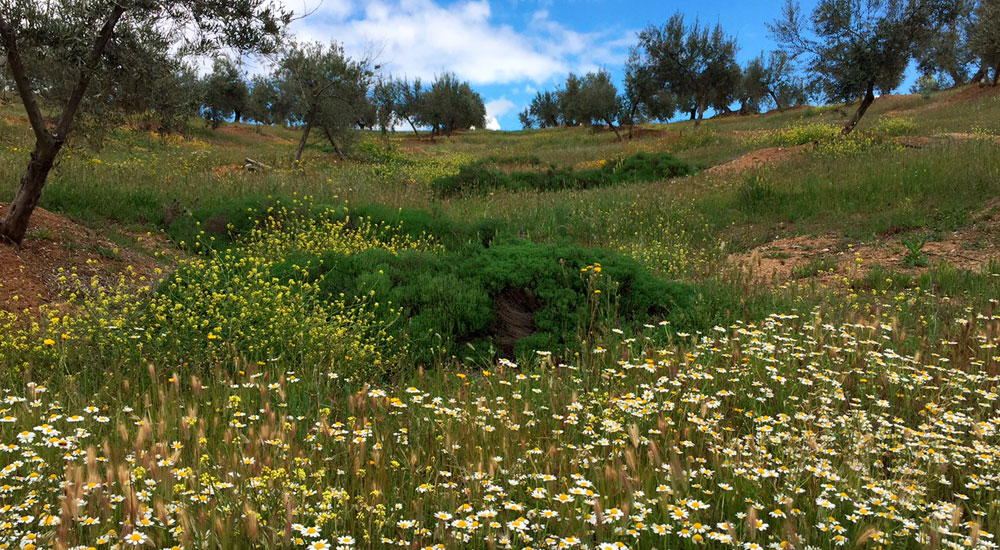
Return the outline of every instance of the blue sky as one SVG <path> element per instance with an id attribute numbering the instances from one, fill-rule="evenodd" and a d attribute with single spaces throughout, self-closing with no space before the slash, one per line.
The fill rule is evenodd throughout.
<path id="1" fill-rule="evenodd" d="M 697 2 L 582 0 L 551 1 L 541 0 L 384 0 L 368 2 L 349 0 L 283 0 L 286 7 L 300 13 L 311 11 L 311 15 L 294 23 L 292 30 L 300 40 L 336 41 L 342 43 L 350 54 L 357 56 L 373 55 L 390 73 L 427 79 L 448 70 L 469 81 L 484 96 L 490 116 L 495 116 L 503 129 L 519 129 L 517 114 L 526 106 L 537 90 L 554 88 L 562 82 L 570 71 L 581 73 L 604 67 L 620 81 L 629 46 L 635 43 L 635 33 L 650 24 L 663 24 L 676 10 L 710 25 L 719 21 L 727 32 L 738 37 L 741 62 L 775 47 L 764 24 L 778 17 L 784 0 L 746 1 L 701 0 Z M 816 0 L 803 0 L 803 8 L 810 9 Z"/>

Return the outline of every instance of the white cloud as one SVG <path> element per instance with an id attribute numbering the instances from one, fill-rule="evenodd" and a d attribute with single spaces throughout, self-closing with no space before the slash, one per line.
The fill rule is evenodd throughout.
<path id="1" fill-rule="evenodd" d="M 516 104 L 504 97 L 487 102 L 485 106 L 488 117 L 499 117 L 509 112 L 516 107 Z"/>
<path id="2" fill-rule="evenodd" d="M 501 130 L 499 118 L 508 113 L 517 107 L 515 103 L 509 100 L 505 96 L 485 103 L 487 118 L 486 130 Z"/>
<path id="3" fill-rule="evenodd" d="M 318 0 L 284 0 L 286 8 L 304 11 L 296 2 L 306 2 L 306 10 L 315 8 L 315 13 L 293 24 L 292 30 L 300 40 L 335 41 L 342 43 L 350 54 L 357 56 L 379 51 L 378 62 L 393 73 L 428 79 L 449 70 L 476 85 L 503 84 L 527 82 L 543 85 L 559 80 L 570 71 L 589 70 L 601 64 L 621 63 L 625 55 L 619 40 L 602 33 L 580 33 L 551 20 L 544 9 L 528 15 L 524 30 L 493 22 L 491 4 L 485 0 L 466 0 L 442 6 L 435 0 L 379 0 L 366 2 L 362 9 L 350 0 L 324 0 L 317 6 Z"/>

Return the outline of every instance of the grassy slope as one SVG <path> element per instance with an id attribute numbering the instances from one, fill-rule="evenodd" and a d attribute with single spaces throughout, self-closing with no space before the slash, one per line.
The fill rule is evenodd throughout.
<path id="1" fill-rule="evenodd" d="M 529 239 L 559 243 L 576 243 L 626 252 L 666 275 L 694 280 L 717 277 L 728 266 L 727 257 L 784 236 L 833 233 L 851 241 L 872 241 L 887 233 L 935 238 L 970 225 L 976 213 L 1000 193 L 1000 156 L 989 140 L 935 139 L 920 148 L 878 145 L 857 151 L 808 151 L 793 160 L 757 170 L 719 175 L 702 174 L 678 180 L 590 190 L 549 193 L 521 192 L 437 200 L 429 190 L 429 181 L 475 159 L 537 157 L 543 165 L 579 166 L 640 151 L 668 152 L 704 166 L 727 162 L 747 152 L 774 144 L 779 132 L 805 124 L 841 124 L 852 107 L 804 107 L 756 116 L 713 119 L 696 130 L 690 122 L 648 127 L 645 138 L 616 144 L 611 134 L 579 128 L 497 133 L 473 132 L 431 143 L 417 141 L 405 133 L 394 134 L 387 143 L 370 135 L 353 161 L 337 161 L 321 141 L 310 145 L 303 168 L 291 168 L 290 159 L 298 133 L 293 129 L 228 126 L 215 133 L 196 123 L 185 138 L 167 138 L 123 129 L 113 133 L 104 148 L 94 151 L 79 142 L 62 157 L 43 196 L 42 206 L 92 224 L 114 223 L 161 229 L 188 210 L 212 208 L 240 197 L 274 194 L 308 196 L 325 203 L 372 203 L 429 209 L 460 219 L 504 218 Z M 890 117 L 903 116 L 912 121 L 903 131 L 919 137 L 953 132 L 1000 135 L 1000 97 L 995 90 L 969 87 L 932 96 L 891 96 L 877 100 L 858 130 L 871 131 Z M 30 135 L 13 106 L 7 106 L 2 124 L 8 146 L 0 151 L 0 181 L 9 196 L 26 157 Z M 276 168 L 260 175 L 246 175 L 238 168 L 248 156 Z"/>
<path id="2" fill-rule="evenodd" d="M 291 525 L 317 526 L 323 540 L 354 546 L 491 548 L 529 544 L 516 533 L 530 521 L 535 546 L 626 541 L 633 549 L 737 542 L 747 548 L 816 546 L 973 547 L 1000 523 L 996 494 L 998 360 L 997 277 L 934 265 L 905 280 L 888 265 L 847 284 L 818 278 L 771 288 L 737 272 L 728 257 L 780 236 L 833 233 L 837 239 L 875 240 L 888 229 L 935 238 L 967 226 L 1000 192 L 997 146 L 984 140 L 936 140 L 917 150 L 884 143 L 813 150 L 787 163 L 746 173 L 559 193 L 527 192 L 438 200 L 429 191 L 430 180 L 478 157 L 536 155 L 545 163 L 579 165 L 640 150 L 665 151 L 710 166 L 769 144 L 773 131 L 805 122 L 837 123 L 844 117 L 831 107 L 665 128 L 667 135 L 621 144 L 583 129 L 463 135 L 432 145 L 396 135 L 389 150 L 374 139 L 353 161 L 337 162 L 320 144 L 309 149 L 304 168 L 289 167 L 295 134 L 291 130 L 230 128 L 214 133 L 197 127 L 182 141 L 120 130 L 100 152 L 75 147 L 60 161 L 42 206 L 109 231 L 122 224 L 161 229 L 188 209 L 210 209 L 266 194 L 310 196 L 319 202 L 421 207 L 460 220 L 504 218 L 521 234 L 540 241 L 581 243 L 623 251 L 665 275 L 696 282 L 705 299 L 727 309 L 727 325 L 695 338 L 658 325 L 630 340 L 611 330 L 594 331 L 564 366 L 545 355 L 524 358 L 521 367 L 448 363 L 448 368 L 410 371 L 384 390 L 368 375 L 384 366 L 388 336 L 366 308 L 313 300 L 308 284 L 266 276 L 285 251 L 433 248 L 435 243 L 388 239 L 381 230 L 351 228 L 336 219 L 266 232 L 249 250 L 193 259 L 160 294 L 96 293 L 80 315 L 52 310 L 30 329 L 0 314 L 1 444 L 27 458 L 4 469 L 0 544 L 93 544 L 98 537 L 132 536 L 150 547 L 306 547 Z M 951 102 L 958 91 L 932 98 L 888 98 L 877 102 L 862 129 L 875 128 L 879 117 L 918 107 L 911 133 L 973 132 L 1000 134 L 1000 95 Z M 0 153 L 0 196 L 9 195 L 25 160 L 29 136 L 21 121 L 4 125 L 5 148 Z M 276 169 L 249 176 L 234 168 L 248 155 Z M 11 513 L 31 518 L 25 526 L 4 525 Z M 25 376 L 47 387 L 25 386 Z"/>

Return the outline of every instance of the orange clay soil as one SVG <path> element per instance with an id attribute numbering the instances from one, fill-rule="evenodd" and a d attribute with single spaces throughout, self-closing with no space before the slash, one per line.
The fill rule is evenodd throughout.
<path id="1" fill-rule="evenodd" d="M 135 242 L 135 246 L 123 247 L 91 230 L 41 208 L 36 208 L 32 216 L 27 236 L 20 247 L 0 243 L 0 310 L 19 313 L 28 310 L 35 313 L 40 305 L 61 303 L 61 294 L 69 289 L 69 280 L 62 277 L 75 271 L 81 280 L 88 282 L 95 276 L 106 284 L 117 279 L 118 274 L 131 270 L 140 278 L 144 277 L 148 280 L 159 276 L 163 267 L 171 261 L 166 257 L 153 258 L 156 251 L 170 254 L 171 247 L 163 235 L 130 234 L 126 231 L 124 236 L 128 241 Z M 6 210 L 6 203 L 0 203 L 0 217 Z"/>

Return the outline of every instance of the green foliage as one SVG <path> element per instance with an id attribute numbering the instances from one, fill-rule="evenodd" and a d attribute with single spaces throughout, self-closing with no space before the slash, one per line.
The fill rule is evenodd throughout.
<path id="1" fill-rule="evenodd" d="M 918 78 L 912 86 L 911 89 L 911 93 L 917 94 L 925 99 L 929 99 L 933 93 L 941 91 L 942 87 L 938 79 L 932 75 L 925 75 Z"/>
<path id="2" fill-rule="evenodd" d="M 919 267 L 924 267 L 929 264 L 925 255 L 922 251 L 927 242 L 926 238 L 914 238 L 905 238 L 901 240 L 902 244 L 906 247 L 907 253 L 901 262 L 908 267 L 912 268 Z"/>
<path id="3" fill-rule="evenodd" d="M 453 73 L 445 73 L 437 78 L 426 92 L 421 95 L 419 113 L 420 120 L 436 129 L 450 134 L 455 130 L 463 130 L 471 127 L 482 128 L 486 126 L 486 110 L 482 97 L 472 89 L 468 82 L 460 81 Z"/>
<path id="4" fill-rule="evenodd" d="M 910 117 L 896 116 L 887 116 L 879 119 L 870 131 L 875 134 L 882 136 L 893 137 L 911 134 L 917 131 L 917 124 L 914 118 Z"/>
<path id="5" fill-rule="evenodd" d="M 460 353 L 472 353 L 478 359 L 490 357 L 498 350 L 505 354 L 564 349 L 596 326 L 628 326 L 655 319 L 680 318 L 693 301 L 693 292 L 687 286 L 655 277 L 635 260 L 615 253 L 573 245 L 539 244 L 511 237 L 502 224 L 486 222 L 464 225 L 422 211 L 369 206 L 354 211 L 375 226 L 425 238 L 433 230 L 449 245 L 443 249 L 394 252 L 375 248 L 354 253 L 297 254 L 274 266 L 269 274 L 277 280 L 300 279 L 316 284 L 332 300 L 355 296 L 375 305 L 380 322 L 391 326 L 392 341 L 405 347 L 418 364 L 429 365 Z M 403 320 L 391 324 L 400 313 Z"/>
<path id="6" fill-rule="evenodd" d="M 224 200 L 210 206 L 201 207 L 172 221 L 167 228 L 167 234 L 179 246 L 192 250 L 196 250 L 202 247 L 220 250 L 234 244 L 239 237 L 247 235 L 261 223 L 262 217 L 261 213 L 267 213 L 283 202 L 281 197 L 249 195 Z"/>
<path id="7" fill-rule="evenodd" d="M 605 70 L 601 70 L 595 73 L 588 73 L 582 79 L 577 108 L 580 115 L 584 121 L 590 124 L 601 124 L 606 123 L 613 129 L 621 109 L 621 103 L 618 97 L 616 88 L 609 73 Z"/>
<path id="8" fill-rule="evenodd" d="M 686 24 L 683 16 L 679 11 L 662 27 L 651 25 L 638 34 L 639 44 L 635 51 L 641 65 L 649 67 L 653 82 L 659 87 L 670 91 L 684 111 L 696 113 L 698 123 L 709 106 L 722 107 L 730 103 L 740 84 L 740 70 L 735 57 L 738 47 L 734 38 L 726 34 L 718 23 L 712 28 L 703 25 L 697 20 L 692 24 Z"/>
<path id="9" fill-rule="evenodd" d="M 287 119 L 301 124 L 305 133 L 312 127 L 323 130 L 329 140 L 340 139 L 346 148 L 348 139 L 354 135 L 348 131 L 357 126 L 359 120 L 368 114 L 369 106 L 367 94 L 373 75 L 369 60 L 354 60 L 345 53 L 343 47 L 335 43 L 325 46 L 320 43 L 300 44 L 291 44 L 286 47 L 273 75 L 280 104 L 287 105 Z"/>
<path id="10" fill-rule="evenodd" d="M 239 122 L 243 113 L 246 109 L 250 93 L 247 85 L 238 67 L 226 58 L 218 58 L 214 61 L 213 72 L 206 76 L 201 82 L 203 105 L 202 113 L 207 123 L 214 129 L 218 128 L 223 121 L 233 118 Z"/>
<path id="11" fill-rule="evenodd" d="M 560 110 L 559 93 L 548 91 L 541 92 L 536 93 L 529 106 L 523 114 L 526 115 L 522 119 L 523 127 L 528 128 L 536 127 L 540 128 L 555 127 L 559 125 L 560 119 Z"/>
<path id="12" fill-rule="evenodd" d="M 800 123 L 777 131 L 774 141 L 777 146 L 797 146 L 815 142 L 835 137 L 839 132 L 839 128 L 829 124 L 815 122 L 811 123 Z"/>
<path id="13" fill-rule="evenodd" d="M 479 162 L 462 167 L 459 174 L 436 179 L 431 185 L 439 196 L 449 196 L 496 191 L 510 191 L 527 190 L 550 191 L 569 189 L 584 189 L 628 183 L 653 181 L 689 175 L 696 171 L 693 166 L 666 153 L 640 153 L 615 161 L 606 161 L 598 168 L 579 170 L 551 167 L 543 171 L 518 171 L 506 172 L 491 168 Z"/>

